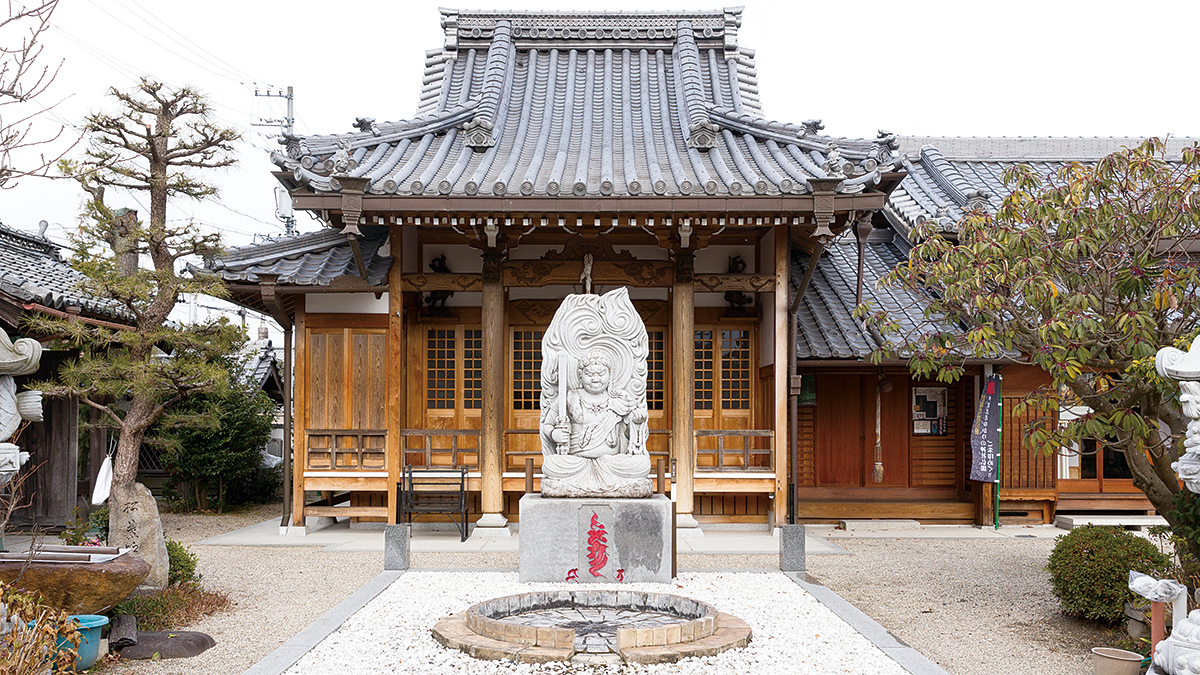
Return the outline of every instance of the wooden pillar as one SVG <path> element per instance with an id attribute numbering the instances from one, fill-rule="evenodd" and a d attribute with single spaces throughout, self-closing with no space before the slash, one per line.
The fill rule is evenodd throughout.
<path id="1" fill-rule="evenodd" d="M 389 276 L 388 364 L 387 383 L 387 470 L 388 474 L 387 511 L 387 523 L 398 523 L 398 510 L 396 486 L 401 480 L 403 438 L 400 431 L 407 426 L 406 412 L 406 393 L 407 381 L 405 363 L 404 309 L 402 288 L 403 230 L 399 224 L 391 226 L 388 238 L 392 260 Z"/>
<path id="2" fill-rule="evenodd" d="M 306 298 L 300 296 L 296 311 L 295 320 L 295 344 L 293 417 L 294 421 L 293 452 L 294 464 L 292 468 L 293 473 L 292 496 L 293 501 L 292 516 L 292 524 L 301 527 L 305 526 L 304 507 L 304 488 L 303 471 L 307 461 L 308 394 L 307 389 L 307 376 L 308 372 L 306 324 L 304 303 Z"/>
<path id="3" fill-rule="evenodd" d="M 676 464 L 674 471 L 678 526 L 683 527 L 696 527 L 693 511 L 695 459 L 694 412 L 694 381 L 695 351 L 694 312 L 694 253 L 679 250 L 676 254 L 676 272 L 671 295 L 672 329 L 672 454 Z"/>
<path id="4" fill-rule="evenodd" d="M 480 462 L 482 515 L 477 523 L 477 528 L 502 528 L 508 523 L 502 514 L 503 502 L 502 481 L 505 386 L 505 314 L 501 253 L 488 251 L 484 253 L 481 319 L 482 327 L 482 355 L 484 378 L 484 387 L 481 413 Z"/>
<path id="5" fill-rule="evenodd" d="M 294 449 L 294 436 L 293 423 L 294 415 L 292 389 L 294 367 L 293 344 L 293 324 L 281 326 L 283 333 L 284 364 L 283 369 L 283 441 L 281 450 L 283 482 L 282 488 L 283 500 L 283 512 L 280 525 L 284 528 L 290 524 L 293 511 L 291 497 L 293 485 L 292 477 Z"/>
<path id="6" fill-rule="evenodd" d="M 788 370 L 789 350 L 796 348 L 789 341 L 789 322 L 790 246 L 789 229 L 787 225 L 778 225 L 774 231 L 774 269 L 775 273 L 774 294 L 774 366 L 773 437 L 773 464 L 775 479 L 775 495 L 772 514 L 774 525 L 784 524 L 787 516 L 787 478 L 790 468 L 788 464 L 788 397 L 791 374 Z"/>

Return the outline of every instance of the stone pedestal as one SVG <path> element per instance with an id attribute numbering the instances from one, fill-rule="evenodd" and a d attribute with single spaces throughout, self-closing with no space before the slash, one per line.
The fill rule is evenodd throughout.
<path id="1" fill-rule="evenodd" d="M 409 561 L 411 534 L 411 524 L 387 524 L 384 529 L 384 570 L 407 570 L 409 566 Z"/>
<path id="2" fill-rule="evenodd" d="M 661 494 L 644 499 L 559 499 L 530 494 L 520 500 L 519 578 L 521 582 L 669 582 L 671 578 L 671 501 Z"/>
<path id="3" fill-rule="evenodd" d="M 788 572 L 804 572 L 806 568 L 805 526 L 801 524 L 790 524 L 779 527 L 780 567 L 781 571 Z"/>

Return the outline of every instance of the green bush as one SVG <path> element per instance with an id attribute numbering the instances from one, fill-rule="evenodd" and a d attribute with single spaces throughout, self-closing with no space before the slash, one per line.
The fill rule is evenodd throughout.
<path id="1" fill-rule="evenodd" d="M 168 583 L 172 585 L 198 581 L 202 578 L 196 572 L 198 557 L 187 546 L 168 539 L 166 543 L 169 561 Z"/>
<path id="2" fill-rule="evenodd" d="M 108 540 L 109 526 L 109 516 L 110 514 L 108 506 L 102 506 L 93 510 L 88 518 L 89 528 L 90 531 L 98 532 L 100 541 L 105 542 Z"/>
<path id="3" fill-rule="evenodd" d="M 1124 604 L 1135 596 L 1128 588 L 1128 576 L 1130 569 L 1159 577 L 1170 565 L 1170 559 L 1147 540 L 1115 527 L 1084 526 L 1058 537 L 1055 547 L 1049 558 L 1047 569 L 1050 573 L 1054 594 L 1059 597 L 1065 614 L 1107 623 L 1116 623 L 1122 620 Z"/>

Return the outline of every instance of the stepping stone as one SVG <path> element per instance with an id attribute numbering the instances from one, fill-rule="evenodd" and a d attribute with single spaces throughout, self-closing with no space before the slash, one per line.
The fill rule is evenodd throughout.
<path id="1" fill-rule="evenodd" d="M 189 658 L 202 653 L 216 644 L 212 637 L 204 633 L 193 631 L 138 631 L 138 643 L 124 648 L 119 652 L 124 659 L 151 659 L 157 654 L 160 659 L 177 658 Z"/>
<path id="2" fill-rule="evenodd" d="M 1056 527 L 1063 529 L 1071 529 L 1085 525 L 1108 526 L 1131 527 L 1140 529 L 1157 525 L 1168 525 L 1166 519 L 1160 516 L 1130 515 L 1111 515 L 1061 514 L 1056 517 L 1055 522 Z"/>
<path id="3" fill-rule="evenodd" d="M 882 520 L 839 520 L 839 527 L 846 531 L 877 531 L 900 530 L 918 530 L 922 527 L 919 522 L 915 520 L 901 519 L 884 519 Z"/>

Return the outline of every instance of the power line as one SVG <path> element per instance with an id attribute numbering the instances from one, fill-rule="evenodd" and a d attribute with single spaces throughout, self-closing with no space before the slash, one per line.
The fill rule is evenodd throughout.
<path id="1" fill-rule="evenodd" d="M 209 51 L 164 21 L 159 18 L 135 0 L 129 0 L 132 4 L 136 6 L 160 24 L 165 27 L 196 48 L 195 50 L 191 49 L 178 40 L 172 38 L 177 43 L 204 58 L 200 52 L 208 56 L 207 60 L 215 65 L 223 65 L 224 69 L 231 73 L 236 74 L 250 82 L 257 82 L 258 78 L 254 77 L 232 64 L 222 59 L 218 56 Z M 117 0 L 118 4 L 122 4 L 121 0 Z"/>
<path id="2" fill-rule="evenodd" d="M 216 76 L 242 85 L 246 84 L 236 77 L 232 77 L 227 73 L 221 73 L 191 59 L 184 55 L 179 53 L 160 43 L 102 7 L 93 0 L 88 0 L 90 4 L 109 16 L 116 21 L 140 36 L 148 42 L 179 58 Z"/>

